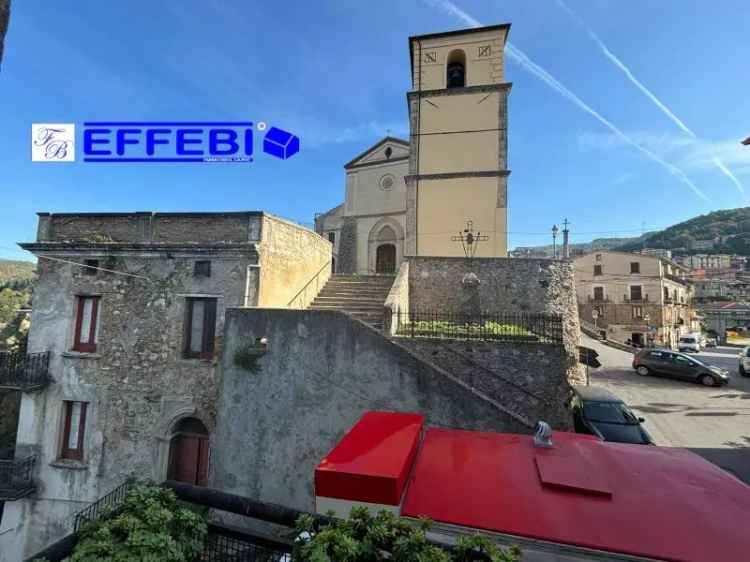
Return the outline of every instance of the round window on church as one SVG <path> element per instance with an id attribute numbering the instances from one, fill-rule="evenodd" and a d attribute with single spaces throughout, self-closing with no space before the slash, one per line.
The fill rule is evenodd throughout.
<path id="1" fill-rule="evenodd" d="M 395 181 L 395 177 L 391 174 L 386 174 L 380 178 L 380 186 L 382 190 L 388 191 L 392 189 L 394 185 Z"/>

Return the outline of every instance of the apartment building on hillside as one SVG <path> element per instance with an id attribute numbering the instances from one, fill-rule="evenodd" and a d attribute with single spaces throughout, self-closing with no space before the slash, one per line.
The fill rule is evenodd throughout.
<path id="1" fill-rule="evenodd" d="M 576 287 L 579 312 L 582 321 L 609 339 L 621 342 L 629 341 L 637 345 L 655 345 L 676 348 L 680 336 L 699 329 L 699 323 L 693 307 L 693 286 L 689 279 L 689 270 L 673 261 L 655 256 L 615 251 L 602 251 L 585 255 L 574 260 Z"/>

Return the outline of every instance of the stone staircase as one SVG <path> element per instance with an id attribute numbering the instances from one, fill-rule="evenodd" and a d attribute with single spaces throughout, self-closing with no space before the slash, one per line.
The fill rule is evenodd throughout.
<path id="1" fill-rule="evenodd" d="M 378 330 L 382 329 L 385 301 L 394 281 L 394 276 L 386 275 L 339 275 L 332 275 L 309 308 L 315 310 L 339 310 L 347 313 L 360 320 L 364 321 Z"/>

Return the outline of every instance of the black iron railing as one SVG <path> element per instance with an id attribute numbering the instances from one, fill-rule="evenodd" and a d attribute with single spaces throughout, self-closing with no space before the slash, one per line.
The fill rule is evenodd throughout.
<path id="1" fill-rule="evenodd" d="M 34 455 L 20 459 L 0 460 L 0 500 L 12 501 L 18 499 L 27 495 L 34 490 L 33 475 L 33 468 L 35 461 Z"/>
<path id="2" fill-rule="evenodd" d="M 49 352 L 33 353 L 28 354 L 22 351 L 20 352 L 0 352 L 0 388 L 10 388 L 16 390 L 33 390 L 45 386 L 49 381 Z"/>
<path id="3" fill-rule="evenodd" d="M 453 313 L 438 311 L 424 311 L 398 312 L 398 326 L 396 334 L 400 336 L 413 337 L 456 339 L 464 340 L 468 339 L 504 342 L 562 344 L 563 340 L 563 327 L 561 314 L 509 313 L 494 313 L 484 312 L 475 314 Z"/>
<path id="4" fill-rule="evenodd" d="M 74 532 L 79 531 L 83 523 L 87 521 L 95 521 L 111 515 L 119 509 L 123 503 L 127 494 L 134 483 L 133 479 L 127 481 L 100 498 L 96 501 L 76 514 L 74 520 Z"/>
<path id="5" fill-rule="evenodd" d="M 216 525 L 210 525 L 203 553 L 198 561 L 203 562 L 291 562 L 291 546 L 243 532 Z"/>

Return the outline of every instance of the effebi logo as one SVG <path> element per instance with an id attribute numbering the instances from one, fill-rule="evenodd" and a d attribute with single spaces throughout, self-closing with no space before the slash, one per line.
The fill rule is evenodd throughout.
<path id="1" fill-rule="evenodd" d="M 71 123 L 32 123 L 31 136 L 32 161 L 37 162 L 71 162 L 75 161 L 75 124 Z"/>
<path id="2" fill-rule="evenodd" d="M 264 154 L 285 160 L 300 151 L 300 141 L 296 135 L 276 127 L 269 127 L 263 122 L 137 122 L 102 121 L 83 123 L 80 142 L 83 163 L 181 163 L 254 162 L 254 141 L 257 132 L 263 134 L 262 150 Z M 32 127 L 33 161 L 75 161 L 74 151 L 75 129 L 73 125 L 36 124 Z M 69 149 L 61 145 L 65 139 L 69 139 Z"/>

